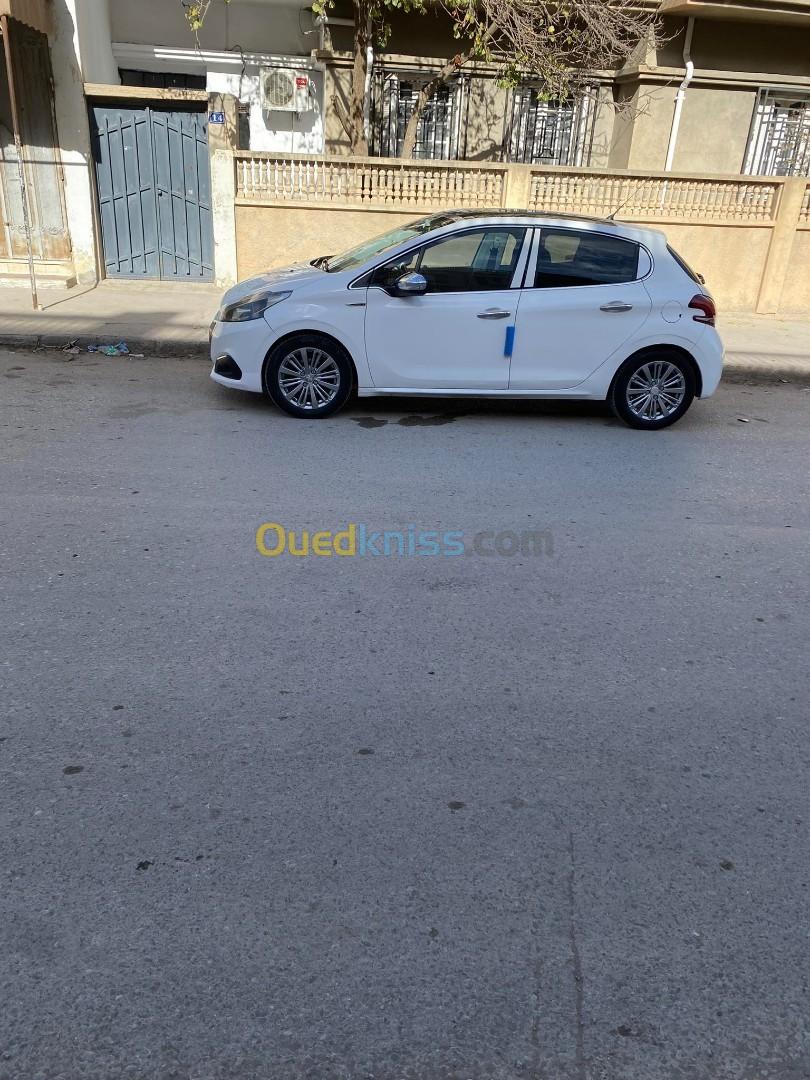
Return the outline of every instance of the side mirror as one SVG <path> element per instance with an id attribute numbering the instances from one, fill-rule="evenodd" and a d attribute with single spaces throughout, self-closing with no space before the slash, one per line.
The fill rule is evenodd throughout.
<path id="1" fill-rule="evenodd" d="M 405 297 L 417 295 L 422 295 L 427 292 L 428 284 L 427 279 L 420 273 L 413 271 L 409 271 L 398 278 L 394 284 L 393 290 L 393 294 L 397 296 Z"/>

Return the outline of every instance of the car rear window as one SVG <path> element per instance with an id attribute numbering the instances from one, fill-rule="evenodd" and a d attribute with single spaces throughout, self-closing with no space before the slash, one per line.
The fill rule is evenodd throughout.
<path id="1" fill-rule="evenodd" d="M 697 274 L 681 256 L 669 245 L 666 246 L 669 253 L 681 268 L 692 280 L 698 284 L 703 284 L 703 280 L 701 276 Z"/>
<path id="2" fill-rule="evenodd" d="M 541 236 L 535 278 L 535 287 L 542 288 L 615 284 L 633 281 L 638 277 L 639 247 L 634 242 L 596 232 L 565 229 L 543 228 Z"/>

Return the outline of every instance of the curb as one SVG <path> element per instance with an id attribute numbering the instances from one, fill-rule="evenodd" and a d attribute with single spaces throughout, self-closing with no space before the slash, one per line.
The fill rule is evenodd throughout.
<path id="1" fill-rule="evenodd" d="M 810 380 L 810 355 L 789 354 L 770 356 L 754 353 L 733 352 L 727 353 L 722 377 L 727 380 L 751 378 L 778 380 Z M 208 359 L 208 343 L 204 339 L 194 338 L 172 340 L 136 337 L 126 339 L 130 353 L 142 353 L 149 356 L 171 358 Z M 82 349 L 82 355 L 92 355 L 85 352 L 88 345 L 98 344 L 98 336 L 82 335 L 68 338 L 59 334 L 0 334 L 0 348 L 12 348 L 61 350 L 70 342 Z"/>
<path id="2" fill-rule="evenodd" d="M 799 380 L 805 381 L 810 380 L 810 356 L 786 354 L 774 357 L 743 353 L 731 353 L 726 355 L 723 373 L 723 380 L 754 377 L 759 379 L 786 380 L 790 381 Z"/>
<path id="3" fill-rule="evenodd" d="M 180 339 L 168 341 L 163 339 L 128 337 L 126 341 L 130 353 L 142 353 L 152 356 L 196 358 L 208 356 L 208 343 L 200 339 Z M 68 337 L 58 334 L 0 334 L 0 347 L 37 349 L 62 349 L 69 344 L 78 346 L 84 355 L 93 355 L 86 353 L 87 346 L 98 344 L 98 336 L 80 335 Z"/>

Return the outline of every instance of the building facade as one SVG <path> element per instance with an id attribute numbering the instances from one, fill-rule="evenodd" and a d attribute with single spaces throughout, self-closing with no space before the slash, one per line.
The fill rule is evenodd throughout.
<path id="1" fill-rule="evenodd" d="M 221 242 L 214 191 L 216 149 L 341 156 L 350 150 L 340 117 L 348 101 L 353 27 L 348 3 L 320 22 L 303 0 L 213 0 L 200 34 L 190 32 L 181 0 L 0 0 L 0 11 L 10 19 L 13 64 L 24 99 L 20 123 L 30 220 L 25 241 L 21 186 L 5 81 L 0 78 L 0 195 L 6 232 L 0 239 L 0 278 L 18 280 L 30 258 L 45 281 L 89 281 L 105 276 L 191 281 L 226 280 L 216 255 Z M 576 100 L 549 103 L 531 83 L 505 90 L 487 65 L 469 64 L 431 99 L 419 126 L 415 156 L 421 159 L 519 163 L 596 169 L 789 176 L 810 174 L 810 0 L 654 0 L 662 19 L 664 43 L 639 51 L 621 70 L 595 72 Z M 386 51 L 370 54 L 367 130 L 371 155 L 387 158 L 401 155 L 404 134 L 419 89 L 458 47 L 441 15 L 411 16 L 395 14 Z"/>

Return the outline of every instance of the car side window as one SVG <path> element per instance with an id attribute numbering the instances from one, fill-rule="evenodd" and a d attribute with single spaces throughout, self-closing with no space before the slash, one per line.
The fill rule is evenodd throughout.
<path id="1" fill-rule="evenodd" d="M 376 268 L 367 283 L 371 286 L 379 286 L 387 288 L 393 285 L 400 276 L 409 271 L 416 269 L 422 251 L 419 249 L 400 256 Z"/>
<path id="2" fill-rule="evenodd" d="M 389 288 L 403 273 L 415 269 L 427 279 L 429 293 L 506 290 L 510 287 L 526 232 L 524 228 L 505 227 L 474 230 L 448 236 L 426 245 L 415 252 L 395 259 L 374 271 L 370 284 Z"/>
<path id="3" fill-rule="evenodd" d="M 639 263 L 639 246 L 634 242 L 600 233 L 563 229 L 543 228 L 540 237 L 534 286 L 540 288 L 583 286 L 625 283 L 637 280 Z"/>

